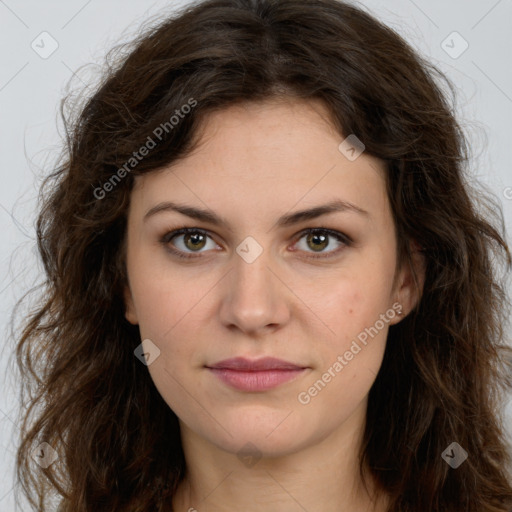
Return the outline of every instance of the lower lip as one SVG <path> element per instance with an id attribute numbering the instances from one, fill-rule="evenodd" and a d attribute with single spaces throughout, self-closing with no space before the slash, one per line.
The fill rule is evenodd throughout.
<path id="1" fill-rule="evenodd" d="M 268 390 L 276 387 L 283 383 L 287 382 L 294 379 L 305 371 L 305 369 L 289 370 L 244 371 L 225 369 L 208 368 L 208 369 L 222 381 L 232 387 L 244 391 L 251 391 L 255 392 Z"/>

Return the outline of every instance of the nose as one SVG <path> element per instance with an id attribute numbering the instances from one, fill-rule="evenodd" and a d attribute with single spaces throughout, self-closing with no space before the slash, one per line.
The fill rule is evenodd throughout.
<path id="1" fill-rule="evenodd" d="M 235 253 L 232 271 L 223 282 L 222 295 L 222 303 L 220 309 L 220 319 L 225 326 L 231 329 L 237 328 L 245 334 L 257 335 L 265 333 L 270 329 L 277 330 L 288 322 L 290 315 L 290 309 L 287 300 L 292 295 L 274 269 L 275 265 L 267 251 L 263 252 L 254 262 L 249 263 Z"/>

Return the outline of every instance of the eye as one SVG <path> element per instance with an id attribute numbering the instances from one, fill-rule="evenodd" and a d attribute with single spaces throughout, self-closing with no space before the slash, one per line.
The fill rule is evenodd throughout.
<path id="1" fill-rule="evenodd" d="M 308 258 L 327 258 L 338 254 L 343 248 L 352 244 L 352 239 L 343 233 L 325 228 L 310 228 L 301 232 L 295 244 L 296 247 L 303 238 L 305 242 L 299 249 L 309 254 Z M 211 239 L 210 235 L 204 230 L 197 228 L 182 228 L 165 234 L 161 239 L 161 243 L 173 254 L 181 258 L 187 259 L 199 257 L 202 252 L 201 249 L 216 249 L 217 244 L 212 241 L 212 246 L 208 248 L 208 239 Z M 337 245 L 334 250 L 326 251 L 323 250 L 331 246 L 330 238 L 336 240 Z M 312 251 L 307 249 L 312 247 Z"/>
<path id="2" fill-rule="evenodd" d="M 168 250 L 179 257 L 186 258 L 192 258 L 197 256 L 191 254 L 187 254 L 187 251 L 198 252 L 207 245 L 207 239 L 210 238 L 206 231 L 196 228 L 182 228 L 166 234 L 161 240 L 161 241 Z M 175 239 L 178 239 L 182 238 L 181 243 L 171 242 Z M 178 246 L 178 251 L 169 245 L 176 247 Z"/>
<path id="3" fill-rule="evenodd" d="M 325 228 L 311 228 L 302 232 L 299 237 L 298 242 L 305 238 L 305 242 L 300 249 L 309 252 L 307 248 L 312 248 L 314 253 L 320 253 L 318 254 L 311 254 L 307 257 L 316 258 L 328 258 L 336 255 L 346 246 L 350 246 L 352 243 L 352 239 L 343 233 Z M 328 238 L 335 238 L 338 245 L 334 250 L 326 251 L 323 250 L 332 245 Z"/>

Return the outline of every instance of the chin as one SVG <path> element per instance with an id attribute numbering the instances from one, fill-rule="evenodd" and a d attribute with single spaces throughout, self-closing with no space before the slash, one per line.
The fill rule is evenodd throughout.
<path id="1" fill-rule="evenodd" d="M 307 422 L 295 411 L 285 409 L 266 411 L 259 407 L 246 407 L 234 414 L 216 416 L 216 418 L 223 427 L 212 428 L 211 424 L 203 425 L 196 432 L 207 439 L 221 449 L 233 454 L 239 455 L 241 451 L 254 451 L 261 457 L 274 458 L 291 454 L 313 442 L 315 435 L 308 428 Z"/>

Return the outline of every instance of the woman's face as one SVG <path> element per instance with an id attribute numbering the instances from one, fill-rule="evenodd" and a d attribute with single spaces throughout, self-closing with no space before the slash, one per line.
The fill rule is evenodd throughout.
<path id="1" fill-rule="evenodd" d="M 127 266 L 130 286 L 126 290 L 126 319 L 139 326 L 150 374 L 163 399 L 176 414 L 184 432 L 236 454 L 248 444 L 261 454 L 284 455 L 313 445 L 364 418 L 367 396 L 381 365 L 389 326 L 398 322 L 401 307 L 406 314 L 413 305 L 409 273 L 399 272 L 396 289 L 392 289 L 397 254 L 393 221 L 386 193 L 383 163 L 346 143 L 327 121 L 327 113 L 320 102 L 291 101 L 234 106 L 207 117 L 200 148 L 194 154 L 164 170 L 137 177 L 129 209 L 127 240 Z M 339 209 L 316 216 L 314 209 L 337 202 Z M 263 368 L 250 365 L 263 358 L 280 359 Z M 213 218 L 194 218 L 193 210 L 207 210 Z M 190 208 L 188 216 L 173 209 L 171 204 Z M 233 358 L 245 358 L 250 368 L 237 366 Z M 187 227 L 192 233 L 172 236 L 172 231 Z M 294 216 L 303 210 L 313 210 L 310 215 Z"/>

